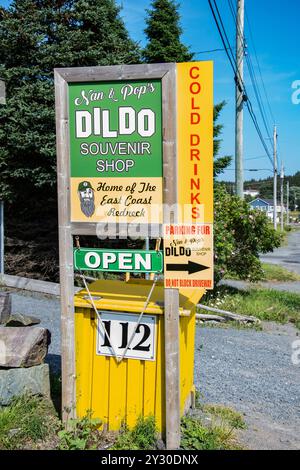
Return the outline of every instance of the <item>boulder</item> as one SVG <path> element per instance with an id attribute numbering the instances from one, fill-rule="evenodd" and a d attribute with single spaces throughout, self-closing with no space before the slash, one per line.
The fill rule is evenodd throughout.
<path id="1" fill-rule="evenodd" d="M 46 396 L 50 397 L 49 364 L 42 364 L 40 365 L 27 368 L 4 369 L 0 369 L 0 406 L 5 406 L 9 405 L 14 397 L 18 397 L 25 394 Z"/>
<path id="2" fill-rule="evenodd" d="M 50 342 L 51 335 L 47 329 L 39 327 L 0 327 L 0 367 L 9 368 L 31 367 L 42 363 L 47 353 Z"/>
<path id="3" fill-rule="evenodd" d="M 11 314 L 11 297 L 9 292 L 0 292 L 0 324 L 5 324 L 9 318 Z"/>
<path id="4" fill-rule="evenodd" d="M 22 326 L 30 326 L 35 325 L 40 323 L 40 319 L 37 318 L 32 316 L 28 316 L 23 314 L 17 313 L 13 313 L 15 314 L 11 314 L 7 321 L 6 320 L 5 326 L 9 327 L 13 327 L 13 326 L 17 327 Z"/>

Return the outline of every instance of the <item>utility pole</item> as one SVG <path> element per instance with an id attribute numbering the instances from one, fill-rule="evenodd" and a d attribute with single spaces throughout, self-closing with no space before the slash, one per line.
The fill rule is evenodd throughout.
<path id="1" fill-rule="evenodd" d="M 281 206 L 281 212 L 280 216 L 281 226 L 281 231 L 285 230 L 284 229 L 284 193 L 283 195 L 284 189 L 284 170 L 283 163 L 281 163 L 280 183 L 280 188 Z"/>
<path id="2" fill-rule="evenodd" d="M 274 168 L 274 172 L 273 191 L 273 221 L 274 229 L 277 230 L 277 129 L 275 125 L 274 127 L 273 142 L 273 150 Z"/>
<path id="3" fill-rule="evenodd" d="M 235 137 L 235 147 L 236 171 L 235 175 L 236 191 L 237 196 L 243 199 L 244 197 L 244 181 L 243 158 L 243 116 L 244 94 L 243 84 L 244 68 L 244 0 L 237 0 L 236 31 L 236 106 L 236 114 Z"/>
<path id="4" fill-rule="evenodd" d="M 287 202 L 286 217 L 286 222 L 288 226 L 289 224 L 289 181 L 287 181 Z"/>

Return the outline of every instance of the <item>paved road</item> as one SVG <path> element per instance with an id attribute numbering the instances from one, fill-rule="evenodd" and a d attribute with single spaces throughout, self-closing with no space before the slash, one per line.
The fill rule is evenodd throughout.
<path id="1" fill-rule="evenodd" d="M 248 429 L 241 437 L 249 448 L 300 449 L 300 367 L 291 363 L 292 343 L 297 337 L 298 332 L 291 326 L 279 326 L 268 323 L 267 331 L 259 332 L 253 330 L 198 327 L 196 337 L 195 366 L 195 382 L 205 402 L 220 403 L 231 406 L 244 413 Z M 49 351 L 48 361 L 56 370 L 60 366 L 60 321 L 59 300 L 36 294 L 12 293 L 13 311 L 37 316 L 42 320 L 41 324 L 52 332 L 52 341 Z"/>
<path id="2" fill-rule="evenodd" d="M 261 256 L 260 258 L 262 262 L 279 265 L 300 275 L 300 230 L 296 230 L 288 234 L 286 246 L 282 246 L 270 253 Z M 252 284 L 248 282 L 239 280 L 222 280 L 220 284 L 227 285 L 239 289 L 248 289 L 258 285 L 264 288 L 297 293 L 300 294 L 300 281 L 290 282 L 261 282 L 257 284 Z"/>
<path id="3" fill-rule="evenodd" d="M 272 252 L 261 256 L 261 261 L 268 263 L 277 264 L 282 266 L 289 270 L 300 274 L 300 230 L 296 230 L 289 233 L 287 238 L 287 242 L 286 246 L 282 246 L 276 249 Z"/>

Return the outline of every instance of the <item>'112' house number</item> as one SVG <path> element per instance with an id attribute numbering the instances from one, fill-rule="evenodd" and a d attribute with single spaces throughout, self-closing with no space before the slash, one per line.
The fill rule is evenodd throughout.
<path id="1" fill-rule="evenodd" d="M 106 330 L 109 336 L 110 342 L 101 324 L 98 320 L 97 329 L 96 355 L 114 356 L 112 345 L 118 356 L 122 356 L 135 329 L 139 315 L 137 314 L 132 314 L 112 312 L 100 312 L 101 317 Z M 156 316 L 144 315 L 138 327 L 134 337 L 124 357 L 126 358 L 155 361 L 156 322 Z"/>

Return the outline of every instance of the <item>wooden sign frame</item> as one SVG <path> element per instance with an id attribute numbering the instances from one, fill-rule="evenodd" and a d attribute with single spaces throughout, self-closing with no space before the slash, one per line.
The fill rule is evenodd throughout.
<path id="1" fill-rule="evenodd" d="M 62 372 L 62 415 L 64 421 L 76 417 L 76 380 L 75 357 L 74 300 L 73 235 L 97 235 L 97 223 L 71 222 L 70 197 L 70 146 L 68 92 L 68 83 L 75 83 L 130 80 L 160 79 L 162 86 L 163 154 L 163 203 L 169 207 L 175 205 L 178 199 L 177 189 L 176 96 L 176 64 L 172 63 L 147 65 L 122 65 L 99 67 L 65 68 L 55 70 L 56 131 L 57 141 L 57 166 L 59 237 L 59 253 L 61 300 Z M 175 449 L 179 447 L 180 441 L 180 399 L 179 376 L 179 289 L 165 289 L 164 300 L 165 344 L 165 376 L 166 398 L 166 444 L 168 449 Z M 169 220 L 169 213 L 163 215 L 163 223 L 177 223 L 177 215 L 174 211 Z M 162 235 L 162 227 L 158 226 L 157 231 Z"/>

